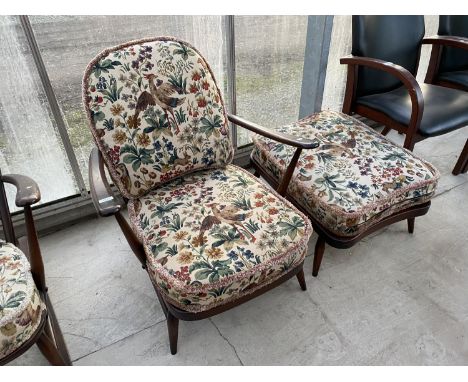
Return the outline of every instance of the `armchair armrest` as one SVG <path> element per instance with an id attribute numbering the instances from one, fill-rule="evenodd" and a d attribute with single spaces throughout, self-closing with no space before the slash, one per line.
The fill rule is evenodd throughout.
<path id="1" fill-rule="evenodd" d="M 399 79 L 407 90 L 410 96 L 412 108 L 411 116 L 405 140 L 404 147 L 412 149 L 415 140 L 415 136 L 419 128 L 423 113 L 424 107 L 424 101 L 422 92 L 420 87 L 414 76 L 408 70 L 401 66 L 387 61 L 373 58 L 356 56 L 350 56 L 340 58 L 340 64 L 348 64 L 348 81 L 347 86 L 352 87 L 352 96 L 344 101 L 348 103 L 347 108 L 350 109 L 350 105 L 354 100 L 355 96 L 356 76 L 357 76 L 355 68 L 359 66 L 363 66 L 385 72 Z"/>
<path id="2" fill-rule="evenodd" d="M 261 135 L 281 143 L 296 147 L 296 150 L 282 178 L 276 191 L 282 196 L 285 196 L 291 179 L 303 149 L 313 149 L 319 147 L 319 142 L 301 137 L 297 137 L 287 134 L 275 131 L 264 127 L 234 115 L 228 114 L 228 119 L 233 123 Z"/>
<path id="3" fill-rule="evenodd" d="M 422 44 L 440 45 L 453 47 L 458 48 L 465 50 L 468 50 L 468 38 L 461 37 L 455 36 L 441 36 L 437 35 L 422 39 Z"/>
<path id="4" fill-rule="evenodd" d="M 40 201 L 41 197 L 40 191 L 38 186 L 36 182 L 32 179 L 26 176 L 17 174 L 9 174 L 5 175 L 2 175 L 2 181 L 6 183 L 13 184 L 17 188 L 17 192 L 15 202 L 16 206 L 21 207 L 29 206 L 36 203 Z"/>
<path id="5" fill-rule="evenodd" d="M 228 114 L 228 120 L 237 125 L 247 129 L 253 132 L 274 140 L 278 142 L 286 144 L 295 147 L 305 149 L 313 149 L 318 147 L 319 143 L 316 141 L 301 137 L 296 137 L 292 135 L 272 130 L 244 119 L 235 115 Z"/>
<path id="6" fill-rule="evenodd" d="M 99 215 L 105 217 L 114 215 L 121 210 L 121 204 L 117 202 L 106 177 L 102 155 L 98 149 L 94 147 L 91 152 L 89 162 L 89 177 L 90 191 L 93 203 Z"/>

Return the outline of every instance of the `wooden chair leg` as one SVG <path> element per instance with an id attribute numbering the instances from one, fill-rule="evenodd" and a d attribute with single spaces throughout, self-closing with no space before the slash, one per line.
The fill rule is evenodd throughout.
<path id="1" fill-rule="evenodd" d="M 302 290 L 305 291 L 307 290 L 307 286 L 306 285 L 304 272 L 302 268 L 301 269 L 296 275 L 297 278 L 299 283 Z"/>
<path id="2" fill-rule="evenodd" d="M 260 178 L 260 176 L 259 172 L 255 169 L 253 175 L 258 178 Z"/>
<path id="3" fill-rule="evenodd" d="M 384 127 L 384 128 L 381 133 L 382 135 L 386 136 L 391 130 L 392 129 L 388 127 Z"/>
<path id="4" fill-rule="evenodd" d="M 45 330 L 37 341 L 37 345 L 42 353 L 50 363 L 51 365 L 56 366 L 65 366 L 69 365 L 65 361 L 51 338 L 47 334 Z"/>
<path id="5" fill-rule="evenodd" d="M 408 232 L 411 234 L 413 234 L 414 230 L 415 219 L 414 217 L 412 218 L 408 218 L 407 220 L 408 228 Z"/>
<path id="6" fill-rule="evenodd" d="M 466 173 L 468 170 L 468 140 L 467 140 L 463 149 L 452 172 L 453 175 L 458 175 L 462 173 Z"/>
<path id="7" fill-rule="evenodd" d="M 46 301 L 48 313 L 48 319 L 50 323 L 50 327 L 52 332 L 51 334 L 56 345 L 56 347 L 65 363 L 65 365 L 73 365 L 66 345 L 64 340 L 63 335 L 57 320 L 54 309 L 47 295 L 46 297 Z M 45 326 L 48 327 L 48 325 Z"/>
<path id="8" fill-rule="evenodd" d="M 167 323 L 169 338 L 171 355 L 175 355 L 177 352 L 178 335 L 179 319 L 172 315 L 170 311 L 168 309 L 167 316 Z"/>
<path id="9" fill-rule="evenodd" d="M 319 271 L 323 256 L 325 247 L 325 239 L 320 236 L 319 236 L 316 243 L 315 248 L 313 263 L 313 267 L 312 276 L 317 277 Z"/>

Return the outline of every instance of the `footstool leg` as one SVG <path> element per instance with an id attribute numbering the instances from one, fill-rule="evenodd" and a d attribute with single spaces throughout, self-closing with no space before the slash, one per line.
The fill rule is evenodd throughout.
<path id="1" fill-rule="evenodd" d="M 315 248 L 313 264 L 313 268 L 312 275 L 315 277 L 317 277 L 321 263 L 323 257 L 325 246 L 325 239 L 320 236 L 319 236 L 316 243 Z"/>
<path id="2" fill-rule="evenodd" d="M 176 355 L 177 351 L 178 333 L 179 319 L 172 315 L 170 311 L 168 309 L 167 316 L 167 324 L 169 337 L 170 345 L 170 350 L 172 355 Z"/>
<path id="3" fill-rule="evenodd" d="M 408 231 L 411 235 L 414 231 L 415 218 L 409 218 L 407 219 L 408 227 Z"/>
<path id="4" fill-rule="evenodd" d="M 307 288 L 305 280 L 304 272 L 302 268 L 301 269 L 296 275 L 297 278 L 299 283 L 302 290 L 305 291 L 307 290 Z"/>

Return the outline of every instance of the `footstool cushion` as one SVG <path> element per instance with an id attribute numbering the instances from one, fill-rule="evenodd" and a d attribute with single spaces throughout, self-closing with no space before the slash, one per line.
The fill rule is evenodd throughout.
<path id="1" fill-rule="evenodd" d="M 288 188 L 288 195 L 312 217 L 329 231 L 339 236 L 354 236 L 359 234 L 386 217 L 399 211 L 430 200 L 434 193 L 439 177 L 437 169 L 411 152 L 398 146 L 361 122 L 350 116 L 335 111 L 324 111 L 312 115 L 290 125 L 276 129 L 296 136 L 319 140 L 320 144 L 318 149 L 303 151 Z M 255 135 L 253 137 L 254 147 L 251 156 L 252 161 L 267 174 L 276 180 L 280 179 L 292 157 L 295 148 Z"/>

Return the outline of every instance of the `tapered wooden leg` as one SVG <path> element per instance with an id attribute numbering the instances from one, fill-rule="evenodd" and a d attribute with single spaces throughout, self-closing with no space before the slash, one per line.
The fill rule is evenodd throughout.
<path id="1" fill-rule="evenodd" d="M 42 353 L 53 366 L 66 366 L 68 365 L 56 347 L 53 341 L 46 333 L 46 331 L 44 331 L 37 341 L 37 345 Z"/>
<path id="2" fill-rule="evenodd" d="M 414 231 L 415 218 L 409 218 L 407 219 L 408 227 L 408 231 L 411 235 Z"/>
<path id="3" fill-rule="evenodd" d="M 313 269 L 312 274 L 315 278 L 317 276 L 319 271 L 324 252 L 325 246 L 325 240 L 320 236 L 319 236 L 316 243 L 315 248 L 313 263 Z"/>
<path id="4" fill-rule="evenodd" d="M 171 313 L 168 309 L 167 316 L 167 323 L 169 338 L 171 355 L 175 355 L 177 352 L 178 332 L 179 320 L 171 314 Z"/>
<path id="5" fill-rule="evenodd" d="M 259 172 L 255 169 L 253 175 L 258 178 L 260 177 L 260 176 Z"/>
<path id="6" fill-rule="evenodd" d="M 49 337 L 53 336 L 53 339 L 56 345 L 56 347 L 66 365 L 72 365 L 71 359 L 66 345 L 63 336 L 62 332 L 59 325 L 52 305 L 47 294 L 46 300 L 48 315 L 50 326 L 52 333 L 49 334 Z M 46 327 L 50 327 L 47 324 Z"/>
<path id="7" fill-rule="evenodd" d="M 466 173 L 468 170 L 468 140 L 467 140 L 464 147 L 452 172 L 453 175 L 458 175 L 462 173 Z"/>
<path id="8" fill-rule="evenodd" d="M 305 291 L 307 290 L 307 288 L 305 280 L 304 272 L 302 268 L 301 269 L 296 275 L 297 278 L 299 283 L 302 290 Z"/>
<path id="9" fill-rule="evenodd" d="M 382 135 L 386 136 L 391 130 L 392 129 L 388 127 L 384 127 L 384 128 L 381 133 Z"/>

